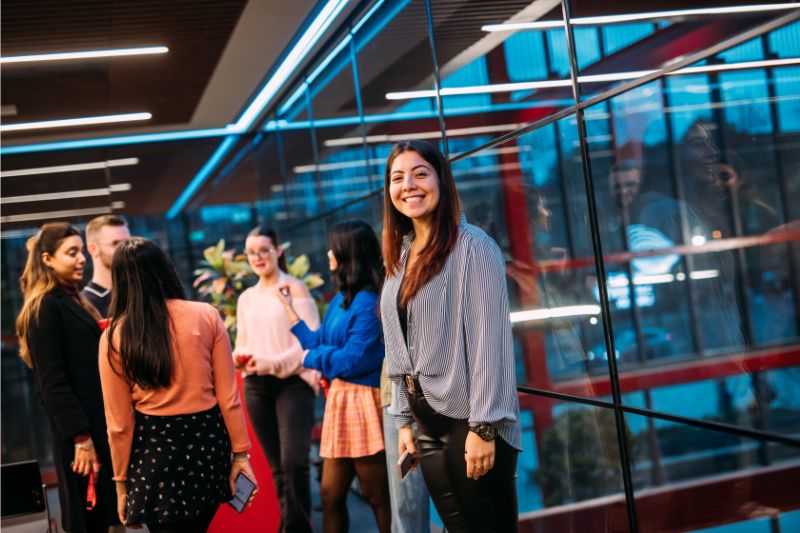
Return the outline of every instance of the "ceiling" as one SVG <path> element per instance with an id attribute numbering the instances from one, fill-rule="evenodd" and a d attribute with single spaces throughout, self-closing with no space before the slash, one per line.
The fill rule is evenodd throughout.
<path id="1" fill-rule="evenodd" d="M 168 45 L 169 54 L 102 60 L 9 65 L 2 67 L 2 103 L 4 112 L 13 105 L 17 114 L 2 116 L 5 123 L 147 111 L 154 116 L 144 123 L 3 134 L 3 146 L 119 135 L 224 127 L 236 119 L 317 4 L 316 0 L 172 0 L 102 0 L 65 3 L 57 0 L 2 0 L 2 56 L 36 53 L 152 45 Z M 24 213 L 100 208 L 114 202 L 125 202 L 121 212 L 131 215 L 165 213 L 221 142 L 215 138 L 3 156 L 2 171 L 136 157 L 140 163 L 134 166 L 42 176 L 4 177 L 1 182 L 3 198 L 129 184 L 130 190 L 95 197 L 3 204 L 2 217 Z M 389 113 L 403 102 L 388 102 L 383 96 L 388 91 L 428 88 L 434 84 L 424 2 L 412 1 L 357 54 L 362 104 L 366 113 Z M 548 20 L 561 18 L 560 0 L 433 0 L 433 21 L 442 78 L 501 46 L 506 34 L 481 32 L 480 25 L 512 19 Z M 718 42 L 760 22 L 769 16 L 676 24 L 658 32 L 636 46 L 623 49 L 587 69 L 587 73 L 650 68 Z M 191 206 L 251 201 L 287 177 L 280 167 L 275 144 L 269 142 L 250 152 L 229 174 L 215 175 L 199 190 Z M 316 96 L 312 104 L 316 118 L 352 117 L 358 112 L 352 70 L 344 67 Z M 541 116 L 521 111 L 446 118 L 449 127 L 529 122 Z M 636 0 L 572 0 L 574 16 L 641 11 Z M 282 148 L 289 158 L 285 166 L 313 163 L 309 132 L 295 131 L 284 134 Z M 367 124 L 367 133 L 405 133 L 439 129 L 435 119 Z M 360 136 L 360 126 L 344 126 L 317 131 L 322 158 L 326 155 L 323 139 Z M 371 3 L 353 1 L 306 60 L 311 60 L 350 13 Z M 647 11 L 697 6 L 696 1 L 654 0 Z M 568 88 L 539 91 L 531 98 L 544 99 L 570 98 Z M 746 4 L 753 0 L 710 0 L 703 5 Z M 36 222 L 3 223 L 3 229 L 40 224 Z M 233 157 L 247 141 L 243 140 L 228 156 Z M 282 88 L 284 97 L 293 86 Z"/>
<path id="2" fill-rule="evenodd" d="M 162 45 L 169 47 L 167 54 L 85 60 L 8 64 L 2 65 L 2 88 L 3 124 L 138 112 L 151 112 L 151 120 L 128 123 L 2 133 L 3 146 L 126 135 L 225 127 L 236 119 L 317 4 L 316 0 L 169 0 L 103 0 L 71 2 L 56 0 L 2 0 L 2 56 Z M 220 143 L 218 138 L 2 156 L 2 171 L 135 157 L 141 161 L 135 166 L 47 175 L 2 178 L 2 197 L 89 189 L 130 182 L 131 190 L 98 197 L 3 204 L 3 218 L 24 213 L 97 208 L 115 202 L 125 202 L 124 214 L 164 213 Z M 19 223 L 4 221 L 3 229 L 41 224 L 42 220 Z"/>

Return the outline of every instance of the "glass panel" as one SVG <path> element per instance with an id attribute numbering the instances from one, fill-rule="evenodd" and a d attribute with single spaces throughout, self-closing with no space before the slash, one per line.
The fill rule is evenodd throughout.
<path id="1" fill-rule="evenodd" d="M 596 396 L 588 376 L 596 374 L 607 375 L 607 362 L 593 357 L 590 348 L 601 343 L 603 338 L 599 306 L 590 282 L 595 277 L 584 185 L 575 118 L 570 117 L 473 156 L 458 160 L 453 167 L 469 220 L 482 227 L 495 238 L 506 256 L 509 293 L 518 355 L 518 382 L 535 387 L 567 391 L 574 394 Z M 449 139 L 452 152 L 462 152 L 487 140 L 480 137 Z"/>
<path id="2" fill-rule="evenodd" d="M 798 498 L 797 485 L 800 473 L 797 461 L 800 449 L 769 444 L 730 434 L 628 414 L 625 418 L 630 435 L 628 440 L 634 480 L 638 523 L 640 531 L 709 531 L 731 533 L 746 531 L 778 531 L 783 523 L 789 524 L 794 518 L 791 512 Z"/>
<path id="3" fill-rule="evenodd" d="M 791 5 L 755 1 L 732 9 L 729 2 L 712 2 L 694 3 L 659 0 L 647 4 L 646 10 L 626 9 L 626 5 L 617 3 L 601 6 L 589 0 L 569 0 L 573 19 L 575 43 L 582 97 L 593 96 L 618 84 L 638 77 L 721 42 L 790 12 Z M 756 39 L 692 67 L 696 72 L 723 71 L 739 68 L 742 63 L 754 61 L 766 65 L 774 62 L 763 52 L 761 39 Z"/>
<path id="4" fill-rule="evenodd" d="M 281 193 L 285 196 L 286 218 L 287 223 L 294 224 L 306 218 L 319 215 L 322 211 L 319 183 L 320 177 L 316 168 L 315 151 L 313 145 L 313 132 L 309 129 L 302 130 L 288 130 L 277 132 L 280 138 L 279 144 L 283 159 L 285 181 L 271 186 L 271 193 Z M 295 172 L 296 167 L 300 167 L 300 172 Z"/>
<path id="5" fill-rule="evenodd" d="M 569 64 L 566 53 L 566 33 L 562 30 L 526 32 L 489 31 L 493 26 L 513 18 L 528 20 L 539 18 L 558 24 L 561 20 L 560 2 L 537 2 L 535 6 L 529 2 L 493 2 L 490 9 L 484 2 L 464 2 L 460 0 L 440 0 L 432 2 L 433 24 L 443 95 L 443 108 L 449 137 L 466 134 L 496 137 L 574 104 L 569 76 Z M 552 79 L 564 77 L 563 84 Z M 433 89 L 432 80 L 428 88 Z"/>
<path id="6" fill-rule="evenodd" d="M 619 448 L 613 410 L 552 401 L 541 397 L 523 394 L 521 416 L 524 452 L 518 456 L 517 485 L 521 529 L 533 531 L 598 531 L 598 524 L 621 523 L 625 531 L 626 515 L 605 502 L 624 503 L 619 455 Z M 582 511 L 585 507 L 597 511 L 591 516 Z"/>
<path id="7" fill-rule="evenodd" d="M 351 38 L 348 33 L 344 39 L 339 41 L 325 57 L 311 70 L 307 80 L 311 99 L 312 117 L 315 122 L 320 121 L 323 125 L 331 119 L 352 119 L 357 119 L 359 114 L 355 89 L 355 83 L 350 45 Z"/>
<path id="8" fill-rule="evenodd" d="M 359 199 L 370 193 L 375 188 L 380 186 L 378 178 L 370 173 L 370 164 L 366 161 L 368 154 L 361 139 L 361 126 L 339 126 L 333 127 L 316 128 L 315 133 L 319 145 L 320 163 L 317 167 L 306 165 L 293 167 L 291 170 L 296 173 L 303 170 L 315 168 L 319 174 L 323 205 L 323 210 L 326 212 Z M 340 140 L 353 138 L 354 143 L 341 145 Z"/>
<path id="9" fill-rule="evenodd" d="M 781 102 L 797 100 L 798 94 L 776 94 L 778 68 L 750 68 L 727 72 L 707 72 L 658 80 L 587 109 L 585 116 L 591 170 L 599 216 L 598 224 L 605 260 L 615 351 L 626 392 L 653 390 L 648 400 L 653 409 L 694 417 L 715 419 L 758 429 L 788 427 L 770 421 L 774 387 L 760 370 L 780 371 L 797 365 L 799 306 L 797 207 L 797 171 L 796 138 L 780 129 Z M 772 34 L 720 54 L 720 61 L 752 61 L 764 56 L 765 43 L 781 42 Z M 600 343 L 601 358 L 609 357 Z M 598 135 L 608 141 L 596 143 Z"/>
<path id="10" fill-rule="evenodd" d="M 358 80 L 367 129 L 367 140 L 369 144 L 385 143 L 407 138 L 439 138 L 438 112 L 434 98 L 429 95 L 422 98 L 407 100 L 396 100 L 389 93 L 426 89 L 433 84 L 433 59 L 429 41 L 427 19 L 424 0 L 400 0 L 375 3 L 353 26 L 355 47 L 357 51 Z"/>

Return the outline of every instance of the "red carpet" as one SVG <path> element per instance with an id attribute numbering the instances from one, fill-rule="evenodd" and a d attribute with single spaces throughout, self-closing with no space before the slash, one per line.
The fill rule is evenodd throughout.
<path id="1" fill-rule="evenodd" d="M 268 464 L 250 422 L 249 416 L 245 408 L 245 413 L 250 440 L 253 446 L 251 450 L 251 463 L 258 481 L 259 491 L 253 506 L 245 509 L 241 515 L 227 504 L 222 505 L 214 518 L 208 531 L 212 533 L 225 533 L 236 532 L 240 533 L 255 532 L 277 532 L 280 520 L 279 509 L 275 490 Z M 243 381 L 240 375 L 238 380 L 240 395 L 243 399 Z"/>

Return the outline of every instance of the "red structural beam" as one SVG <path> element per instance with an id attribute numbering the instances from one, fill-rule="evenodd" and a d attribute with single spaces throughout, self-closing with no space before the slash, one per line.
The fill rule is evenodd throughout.
<path id="1" fill-rule="evenodd" d="M 639 531 L 666 533 L 693 530 L 750 520 L 767 516 L 776 517 L 782 513 L 800 509 L 800 464 L 793 463 L 746 470 L 683 483 L 674 483 L 656 488 L 637 491 L 635 497 Z M 573 504 L 564 505 L 520 515 L 519 533 L 579 532 L 588 531 L 629 532 L 624 495 L 620 494 Z"/>
<path id="2" fill-rule="evenodd" d="M 741 354 L 700 359 L 662 366 L 651 366 L 633 371 L 619 373 L 620 392 L 626 393 L 706 380 L 717 379 L 726 377 L 800 365 L 800 346 L 793 345 Z M 611 396 L 611 383 L 610 376 L 606 374 L 580 379 L 557 382 L 548 390 L 555 392 L 593 398 Z M 520 398 L 521 407 L 528 408 L 540 405 L 544 398 L 529 394 L 523 394 Z"/>

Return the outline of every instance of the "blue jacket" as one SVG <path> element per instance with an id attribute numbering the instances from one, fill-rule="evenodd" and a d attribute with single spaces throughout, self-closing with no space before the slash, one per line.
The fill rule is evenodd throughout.
<path id="1" fill-rule="evenodd" d="M 334 297 L 325 315 L 320 329 L 312 332 L 302 319 L 292 327 L 291 331 L 296 336 L 303 348 L 309 350 L 304 360 L 303 366 L 321 371 L 330 380 L 337 378 L 353 383 L 375 387 L 379 387 L 381 370 L 385 352 L 382 327 L 377 312 L 378 294 L 367 291 L 358 291 L 347 310 L 343 308 L 344 295 L 340 293 Z"/>

